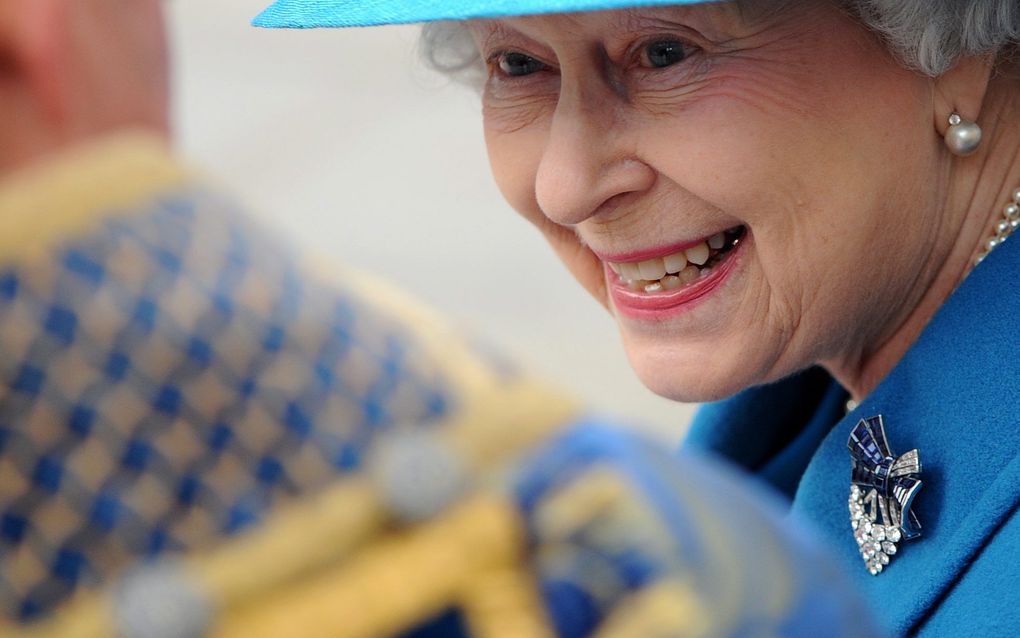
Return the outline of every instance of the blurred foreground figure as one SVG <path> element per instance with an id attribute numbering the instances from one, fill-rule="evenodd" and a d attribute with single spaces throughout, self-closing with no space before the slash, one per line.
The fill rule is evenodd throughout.
<path id="1" fill-rule="evenodd" d="M 434 317 L 362 275 L 322 278 L 174 159 L 166 145 L 166 58 L 157 0 L 0 0 L 0 634 L 54 636 L 556 636 L 872 635 L 870 625 L 826 557 L 802 531 L 777 516 L 769 497 L 704 460 L 674 458 L 609 424 L 580 416 L 572 401 L 468 344 Z"/>

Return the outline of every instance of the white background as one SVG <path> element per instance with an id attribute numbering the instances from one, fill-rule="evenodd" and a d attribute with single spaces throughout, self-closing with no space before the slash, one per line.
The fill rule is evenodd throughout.
<path id="1" fill-rule="evenodd" d="M 620 416 L 668 441 L 679 440 L 693 408 L 656 397 L 641 385 L 627 364 L 612 319 L 564 270 L 536 230 L 515 215 L 501 199 L 489 175 L 481 134 L 478 96 L 472 91 L 426 71 L 416 57 L 416 27 L 343 30 L 271 31 L 252 28 L 247 23 L 269 0 L 178 0 L 168 5 L 175 63 L 175 122 L 182 151 L 303 248 L 385 276 L 439 309 L 459 325 L 510 353 L 538 372 L 578 394 L 594 408 Z"/>

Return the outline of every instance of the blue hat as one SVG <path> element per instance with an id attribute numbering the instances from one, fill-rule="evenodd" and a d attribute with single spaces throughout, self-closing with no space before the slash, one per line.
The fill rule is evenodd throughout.
<path id="1" fill-rule="evenodd" d="M 346 27 L 411 23 L 441 20 L 453 20 L 552 13 L 588 11 L 628 8 L 637 6 L 680 5 L 705 3 L 713 0 L 278 0 L 256 17 L 252 24 L 260 27 L 283 28 Z"/>

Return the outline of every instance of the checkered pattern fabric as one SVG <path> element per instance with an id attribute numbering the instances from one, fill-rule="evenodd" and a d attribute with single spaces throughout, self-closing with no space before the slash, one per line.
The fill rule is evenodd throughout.
<path id="1" fill-rule="evenodd" d="M 207 546 L 258 521 L 277 503 L 316 489 L 359 466 L 362 451 L 374 433 L 394 423 L 436 422 L 451 409 L 453 400 L 441 374 L 405 324 L 371 308 L 351 292 L 323 284 L 303 272 L 289 252 L 216 195 L 197 189 L 165 195 L 140 212 L 110 215 L 101 226 L 46 255 L 0 270 L 0 609 L 11 619 L 28 620 L 44 614 L 78 588 L 98 585 L 138 558 Z"/>

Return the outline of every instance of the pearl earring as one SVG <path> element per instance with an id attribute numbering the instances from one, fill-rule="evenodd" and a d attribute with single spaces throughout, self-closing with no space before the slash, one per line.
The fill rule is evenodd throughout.
<path id="1" fill-rule="evenodd" d="M 971 121 L 963 120 L 959 114 L 954 112 L 949 119 L 950 125 L 945 134 L 944 138 L 946 145 L 953 154 L 960 156 L 966 156 L 972 154 L 981 145 L 982 131 L 978 124 Z"/>

